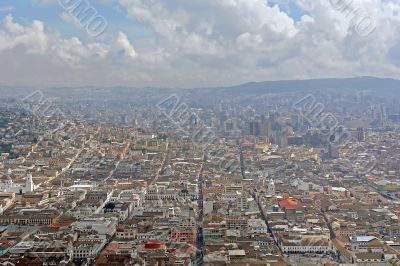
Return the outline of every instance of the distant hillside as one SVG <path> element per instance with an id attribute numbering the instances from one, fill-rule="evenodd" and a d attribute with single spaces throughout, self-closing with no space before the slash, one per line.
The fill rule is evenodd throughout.
<path id="1" fill-rule="evenodd" d="M 347 90 L 370 90 L 378 92 L 389 92 L 391 93 L 400 91 L 400 81 L 393 79 L 383 79 L 371 77 L 355 77 L 357 78 L 335 79 L 324 79 L 302 80 L 269 81 L 261 82 L 252 82 L 230 87 L 216 88 L 194 89 L 196 93 L 202 94 L 213 93 L 234 95 L 235 94 L 261 94 L 268 93 L 291 92 L 309 90 L 330 89 Z"/>
<path id="2" fill-rule="evenodd" d="M 292 92 L 307 93 L 311 93 L 316 90 L 321 91 L 328 90 L 354 92 L 367 90 L 371 94 L 393 97 L 400 97 L 400 80 L 369 77 L 355 77 L 357 78 L 335 79 L 291 80 L 281 81 L 254 82 L 228 87 L 193 88 L 189 89 L 153 88 L 111 87 L 83 87 L 73 88 L 65 87 L 40 89 L 45 98 L 55 98 L 64 102 L 75 102 L 86 101 L 101 102 L 105 101 L 114 102 L 122 102 L 142 104 L 152 104 L 165 98 L 172 94 L 182 95 L 185 99 L 190 99 L 192 103 L 208 103 L 220 101 L 222 99 L 255 97 L 269 93 L 288 93 Z M 21 99 L 27 96 L 31 92 L 37 89 L 33 88 L 8 87 L 0 87 L 0 98 L 10 98 Z"/>

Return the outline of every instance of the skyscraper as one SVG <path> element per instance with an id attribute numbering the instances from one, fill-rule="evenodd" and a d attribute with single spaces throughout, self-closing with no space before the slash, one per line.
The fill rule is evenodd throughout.
<path id="1" fill-rule="evenodd" d="M 251 121 L 249 124 L 249 132 L 251 136 L 259 136 L 261 135 L 261 131 L 260 124 L 258 121 Z"/>
<path id="2" fill-rule="evenodd" d="M 365 141 L 365 133 L 364 128 L 358 127 L 360 128 L 357 128 L 357 139 L 360 143 L 361 142 Z"/>

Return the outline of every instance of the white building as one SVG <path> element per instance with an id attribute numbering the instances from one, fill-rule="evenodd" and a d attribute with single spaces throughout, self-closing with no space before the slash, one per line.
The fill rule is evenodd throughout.
<path id="1" fill-rule="evenodd" d="M 248 232 L 251 234 L 268 234 L 268 228 L 265 222 L 261 219 L 250 219 L 247 221 L 248 225 Z"/>
<path id="2" fill-rule="evenodd" d="M 80 221 L 74 222 L 72 225 L 72 230 L 74 231 L 78 231 L 82 232 L 89 233 L 93 231 L 97 232 L 98 235 L 114 235 L 116 231 L 116 227 L 117 223 L 116 219 L 111 218 L 111 219 L 102 218 L 96 219 L 87 218 Z"/>
<path id="3" fill-rule="evenodd" d="M 73 249 L 73 258 L 75 259 L 79 259 L 88 258 L 93 259 L 99 254 L 106 244 L 107 240 L 105 236 L 95 236 L 91 238 L 89 237 L 82 239 L 81 239 L 74 244 Z"/>
<path id="4" fill-rule="evenodd" d="M 32 175 L 28 174 L 25 179 L 25 183 L 19 184 L 15 184 L 12 179 L 9 175 L 1 177 L 0 180 L 0 191 L 3 192 L 11 192 L 17 194 L 24 194 L 28 192 L 32 192 L 35 190 L 35 186 L 32 179 Z"/>
<path id="5" fill-rule="evenodd" d="M 213 212 L 214 206 L 214 201 L 207 201 L 207 200 L 203 202 L 204 215 L 205 214 L 211 214 Z"/>
<path id="6" fill-rule="evenodd" d="M 325 253 L 325 254 L 331 251 L 330 240 L 326 237 L 321 235 L 319 236 L 311 236 L 307 237 L 305 236 L 293 239 L 281 239 L 280 244 L 281 248 L 284 253 L 321 253 L 319 254 Z"/>
<path id="7" fill-rule="evenodd" d="M 271 179 L 268 185 L 268 191 L 267 195 L 271 196 L 275 196 L 275 185 L 273 179 Z"/>

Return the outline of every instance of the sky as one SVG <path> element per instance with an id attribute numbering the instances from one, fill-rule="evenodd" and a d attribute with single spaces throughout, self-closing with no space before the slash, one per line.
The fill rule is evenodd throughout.
<path id="1" fill-rule="evenodd" d="M 0 86 L 60 87 L 67 86 L 111 86 L 183 88 L 225 86 L 253 81 L 365 76 L 400 78 L 400 0 L 395 0 L 84 0 L 0 0 Z M 79 11 L 89 7 L 93 15 L 86 17 L 79 16 Z"/>

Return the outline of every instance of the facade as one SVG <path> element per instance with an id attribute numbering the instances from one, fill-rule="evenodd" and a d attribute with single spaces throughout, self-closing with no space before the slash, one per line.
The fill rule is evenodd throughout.
<path id="1" fill-rule="evenodd" d="M 0 182 L 0 190 L 3 192 L 11 192 L 17 194 L 24 194 L 29 192 L 33 192 L 35 190 L 35 186 L 32 179 L 32 175 L 28 174 L 25 179 L 25 183 L 19 184 L 17 184 L 13 183 L 13 181 L 10 176 L 6 176 L 1 179 Z"/>
<path id="2" fill-rule="evenodd" d="M 313 236 L 309 237 L 301 237 L 293 239 L 287 238 L 280 242 L 281 249 L 285 253 L 321 253 L 325 254 L 332 250 L 329 239 L 322 236 Z"/>
<path id="3" fill-rule="evenodd" d="M 0 215 L 0 223 L 5 224 L 31 225 L 49 225 L 55 222 L 57 217 L 60 214 L 56 211 L 35 211 L 37 212 L 24 213 L 6 214 Z"/>

